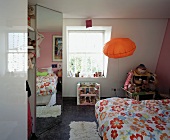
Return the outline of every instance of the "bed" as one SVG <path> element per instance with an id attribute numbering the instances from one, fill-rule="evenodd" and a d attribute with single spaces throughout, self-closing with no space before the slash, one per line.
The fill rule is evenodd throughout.
<path id="1" fill-rule="evenodd" d="M 48 72 L 48 74 L 44 76 L 42 75 L 37 75 L 36 78 L 36 105 L 47 105 L 51 106 L 55 104 L 56 104 L 56 95 L 57 89 L 56 91 L 57 81 L 58 78 L 55 73 L 54 73 L 49 74 Z"/>
<path id="2" fill-rule="evenodd" d="M 98 101 L 95 105 L 95 114 L 98 124 L 98 128 L 99 134 L 103 139 L 104 140 L 110 140 L 114 139 L 119 140 L 137 140 L 135 139 L 144 140 L 170 140 L 170 99 L 158 100 L 147 100 L 137 101 L 133 99 L 124 98 L 112 97 L 114 98 L 109 98 Z"/>

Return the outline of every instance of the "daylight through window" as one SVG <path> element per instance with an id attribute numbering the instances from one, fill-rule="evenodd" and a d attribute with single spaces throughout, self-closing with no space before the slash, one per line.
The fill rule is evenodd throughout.
<path id="1" fill-rule="evenodd" d="M 104 31 L 96 31 L 87 30 L 83 31 L 69 31 L 68 34 L 68 76 L 75 77 L 102 77 L 104 68 L 104 57 L 103 53 L 104 39 Z"/>
<path id="2" fill-rule="evenodd" d="M 27 40 L 26 42 L 27 37 L 27 33 L 8 33 L 8 52 L 7 50 L 8 56 L 8 63 L 6 64 L 8 64 L 7 68 L 8 66 L 8 71 L 11 72 L 17 72 L 26 71 L 27 69 L 27 45 L 26 47 Z"/>

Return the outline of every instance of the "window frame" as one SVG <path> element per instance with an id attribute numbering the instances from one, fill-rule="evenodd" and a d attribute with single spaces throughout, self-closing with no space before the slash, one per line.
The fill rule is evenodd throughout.
<path id="1" fill-rule="evenodd" d="M 23 61 L 25 61 L 25 64 L 27 64 L 27 58 L 28 58 L 27 56 L 28 52 L 27 47 L 26 43 L 27 45 L 27 41 L 28 33 L 26 32 L 21 32 L 19 31 L 15 32 L 11 31 L 7 33 L 7 42 L 8 46 L 7 44 L 8 47 L 6 51 L 7 55 L 7 63 L 8 65 L 6 65 L 6 70 L 8 72 L 20 73 L 22 72 L 26 73 L 24 72 L 27 71 L 27 67 L 29 66 L 25 65 L 23 70 L 16 70 L 12 71 L 14 70 L 11 71 L 9 67 L 9 66 L 8 60 L 9 62 L 9 54 L 17 54 L 15 55 L 21 54 L 26 57 L 25 58 Z M 20 47 L 24 50 L 17 50 L 17 48 L 15 49 L 14 50 L 9 48 L 9 40 L 10 42 L 9 38 L 9 34 L 15 34 L 13 33 L 18 34 L 24 34 L 21 36 L 25 36 L 25 40 L 23 45 L 22 43 L 23 47 Z"/>
<path id="2" fill-rule="evenodd" d="M 69 48 L 69 32 L 72 31 L 76 32 L 79 31 L 92 31 L 99 32 L 97 31 L 101 32 L 102 31 L 104 35 L 104 39 L 102 40 L 104 40 L 103 44 L 104 44 L 110 40 L 111 36 L 112 26 L 94 26 L 90 28 L 91 29 L 84 27 L 86 26 L 66 26 L 66 55 L 67 53 L 66 58 L 66 77 L 73 78 L 81 78 L 79 77 L 75 77 L 69 76 L 68 72 L 69 62 L 69 53 L 68 48 L 69 50 L 68 46 Z M 108 57 L 103 54 L 104 59 L 103 66 L 104 67 L 102 72 L 104 76 L 100 77 L 80 77 L 83 78 L 107 78 L 107 74 L 108 62 Z"/>
<path id="3" fill-rule="evenodd" d="M 70 55 L 83 55 L 81 56 L 86 55 L 90 57 L 90 53 L 92 55 L 102 55 L 102 59 L 101 57 L 102 60 L 101 65 L 102 63 L 101 71 L 103 74 L 104 66 L 104 54 L 101 52 L 94 52 L 90 51 L 92 52 L 88 51 L 76 52 L 69 52 L 69 48 L 70 46 L 69 43 L 67 48 L 68 52 L 68 56 L 67 54 L 68 58 L 68 61 L 67 66 L 68 64 L 67 68 L 67 72 L 69 72 L 69 61 Z M 68 44 L 70 39 L 69 38 L 69 34 L 72 33 L 100 33 L 102 36 L 102 43 L 104 46 L 104 31 L 98 30 L 77 30 L 79 31 L 74 30 L 70 30 L 69 32 L 68 30 Z M 87 70 L 86 72 L 85 70 L 85 74 L 88 74 Z M 92 73 L 94 74 L 94 72 L 92 72 L 92 69 L 91 71 L 91 75 Z M 87 64 L 88 63 L 84 64 L 87 65 Z M 83 69 L 85 68 L 83 67 L 82 67 Z M 87 62 L 86 60 L 85 62 Z M 93 76 L 89 76 L 91 77 Z"/>

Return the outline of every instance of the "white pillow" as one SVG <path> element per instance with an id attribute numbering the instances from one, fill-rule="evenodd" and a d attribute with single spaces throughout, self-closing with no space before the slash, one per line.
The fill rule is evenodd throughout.
<path id="1" fill-rule="evenodd" d="M 53 72 L 52 67 L 48 67 L 50 68 L 47 68 L 47 72 L 50 74 L 54 73 Z"/>

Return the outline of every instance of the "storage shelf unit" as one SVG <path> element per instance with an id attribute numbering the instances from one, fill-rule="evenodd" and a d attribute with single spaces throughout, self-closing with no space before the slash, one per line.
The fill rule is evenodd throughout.
<path id="1" fill-rule="evenodd" d="M 134 99 L 139 101 L 143 99 L 148 100 L 156 98 L 155 97 L 155 92 L 151 91 L 145 92 L 131 92 L 127 90 L 126 90 L 123 88 L 122 88 L 125 92 L 127 98 L 129 98 Z"/>
<path id="2" fill-rule="evenodd" d="M 77 105 L 95 105 L 96 102 L 100 100 L 100 85 L 99 83 L 91 82 L 79 82 L 77 85 Z"/>

